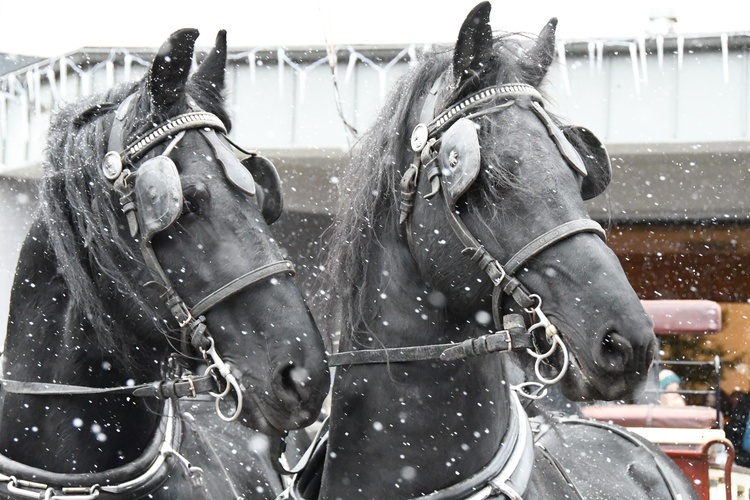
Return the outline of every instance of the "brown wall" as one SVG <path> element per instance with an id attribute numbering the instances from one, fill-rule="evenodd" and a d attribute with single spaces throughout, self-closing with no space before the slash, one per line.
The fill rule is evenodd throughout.
<path id="1" fill-rule="evenodd" d="M 722 308 L 722 331 L 718 334 L 697 341 L 709 346 L 720 344 L 726 358 L 740 354 L 746 359 L 733 370 L 725 366 L 722 387 L 727 394 L 735 390 L 750 391 L 750 225 L 738 223 L 707 223 L 703 224 L 637 225 L 621 225 L 610 228 L 608 243 L 618 256 L 634 288 L 642 299 L 704 299 L 719 302 Z"/>

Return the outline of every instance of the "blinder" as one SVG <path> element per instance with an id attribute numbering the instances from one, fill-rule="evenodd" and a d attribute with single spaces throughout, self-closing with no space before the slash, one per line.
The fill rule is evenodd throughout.
<path id="1" fill-rule="evenodd" d="M 134 179 L 133 188 L 141 237 L 146 241 L 150 241 L 155 234 L 166 229 L 174 223 L 181 214 L 183 202 L 182 189 L 179 173 L 173 161 L 167 155 L 163 154 L 145 161 L 132 175 Z M 279 218 L 283 209 L 280 177 L 273 164 L 266 158 L 256 154 L 252 154 L 239 162 L 231 151 L 221 143 L 213 130 L 201 131 L 209 143 L 228 180 L 238 189 L 249 196 L 258 195 L 258 203 L 266 223 L 270 224 Z M 254 177 L 258 179 L 261 189 L 257 191 Z"/>
<path id="2" fill-rule="evenodd" d="M 221 142 L 218 135 L 213 131 L 202 131 L 213 149 L 217 159 L 221 164 L 227 179 L 236 187 L 250 196 L 257 196 L 257 201 L 265 221 L 269 225 L 276 221 L 281 215 L 283 210 L 283 200 L 280 177 L 276 168 L 271 161 L 254 151 L 248 151 L 240 147 L 224 135 L 227 143 L 242 152 L 249 155 L 238 162 L 243 166 L 238 165 L 237 159 L 230 149 Z"/>
<path id="3" fill-rule="evenodd" d="M 138 224 L 140 228 L 141 236 L 145 241 L 150 241 L 154 234 L 164 230 L 174 223 L 181 214 L 183 202 L 182 188 L 178 171 L 173 161 L 166 156 L 160 155 L 144 162 L 135 172 L 134 190 L 137 209 Z"/>
<path id="4" fill-rule="evenodd" d="M 584 200 L 589 200 L 601 194 L 611 181 L 612 171 L 610 158 L 605 146 L 589 129 L 579 126 L 563 126 L 562 131 L 568 141 L 574 145 L 578 151 L 583 162 L 586 166 L 588 174 L 583 180 L 581 191 Z"/>
<path id="5" fill-rule="evenodd" d="M 436 99 L 437 90 L 433 85 L 422 112 L 422 122 L 414 130 L 412 136 L 412 148 L 417 154 L 417 163 L 423 165 L 433 188 L 424 198 L 430 198 L 439 192 L 441 184 L 446 191 L 448 201 L 453 204 L 464 194 L 477 178 L 480 170 L 481 158 L 477 127 L 472 118 L 487 113 L 481 111 L 455 120 L 454 116 L 467 113 L 466 109 L 476 107 L 479 102 L 498 93 L 491 89 L 474 95 L 430 121 Z M 530 86 L 518 84 L 495 88 L 509 100 L 506 104 L 496 105 L 494 109 L 499 111 L 512 104 L 515 97 L 523 95 L 530 97 L 530 109 L 542 123 L 565 161 L 582 179 L 581 194 L 584 201 L 596 197 L 605 190 L 611 180 L 611 165 L 606 149 L 599 139 L 588 129 L 576 126 L 559 127 L 544 109 L 539 93 Z M 409 168 L 402 181 L 403 199 L 401 220 L 405 221 L 412 206 L 413 184 L 420 168 L 416 165 L 416 172 Z M 445 126 L 449 125 L 438 140 L 429 138 L 436 136 Z M 428 164 L 437 157 L 438 167 Z"/>
<path id="6" fill-rule="evenodd" d="M 278 172 L 276 168 L 270 160 L 252 151 L 249 156 L 241 160 L 242 164 L 252 176 L 260 187 L 257 191 L 258 195 L 258 203 L 261 208 L 261 212 L 267 224 L 271 224 L 277 220 L 281 215 L 283 210 L 283 199 L 281 187 L 281 180 Z"/>
<path id="7" fill-rule="evenodd" d="M 454 204 L 462 196 L 478 177 L 480 169 L 481 157 L 476 124 L 469 119 L 461 118 L 454 123 L 443 135 L 440 141 L 440 148 L 438 156 L 443 183 L 450 200 Z"/>

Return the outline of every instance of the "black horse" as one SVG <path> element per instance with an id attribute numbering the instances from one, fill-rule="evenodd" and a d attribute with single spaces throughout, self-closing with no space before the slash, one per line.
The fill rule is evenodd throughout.
<path id="1" fill-rule="evenodd" d="M 293 269 L 270 234 L 268 225 L 279 216 L 282 204 L 278 175 L 270 162 L 253 153 L 240 163 L 226 135 L 231 123 L 224 107 L 226 34 L 220 31 L 214 48 L 195 72 L 190 73 L 197 30 L 178 30 L 164 43 L 143 80 L 73 104 L 57 112 L 51 123 L 41 188 L 41 210 L 24 243 L 14 282 L 4 354 L 0 408 L 0 490 L 11 498 L 64 495 L 136 498 L 274 498 L 282 485 L 267 456 L 269 441 L 256 431 L 278 438 L 289 430 L 303 427 L 316 420 L 330 381 L 322 339 L 292 275 Z M 190 404 L 178 404 L 180 396 L 191 396 Z"/>
<path id="2" fill-rule="evenodd" d="M 489 22 L 490 4 L 476 6 L 464 22 L 453 53 L 430 53 L 398 84 L 353 161 L 333 235 L 326 269 L 332 273 L 329 292 L 340 295 L 342 307 L 329 316 L 341 321 L 340 352 L 330 357 L 331 366 L 336 366 L 329 428 L 286 498 L 460 498 L 597 499 L 692 498 L 695 492 L 676 466 L 654 446 L 619 430 L 571 423 L 537 422 L 532 430 L 517 393 L 526 386 L 513 386 L 506 373 L 509 353 L 533 357 L 536 375 L 546 384 L 559 381 L 566 396 L 575 400 L 618 399 L 642 388 L 657 345 L 651 323 L 612 251 L 605 245 L 603 229 L 588 217 L 584 201 L 603 192 L 611 175 L 607 152 L 588 130 L 564 126 L 545 111 L 539 88 L 554 57 L 556 19 L 551 20 L 530 48 L 513 36 L 493 37 Z"/>

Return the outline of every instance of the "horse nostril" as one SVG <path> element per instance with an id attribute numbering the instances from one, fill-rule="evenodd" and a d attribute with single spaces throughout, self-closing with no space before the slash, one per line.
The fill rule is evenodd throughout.
<path id="1" fill-rule="evenodd" d="M 620 372 L 626 369 L 632 364 L 634 359 L 633 348 L 630 342 L 624 337 L 615 331 L 609 331 L 602 337 L 601 348 L 602 359 L 606 362 L 604 367 L 605 371 L 616 371 Z"/>
<path id="2" fill-rule="evenodd" d="M 308 370 L 303 367 L 297 366 L 292 362 L 290 362 L 279 371 L 279 383 L 281 390 L 280 398 L 285 402 L 297 404 L 308 399 L 311 393 L 311 378 Z"/>

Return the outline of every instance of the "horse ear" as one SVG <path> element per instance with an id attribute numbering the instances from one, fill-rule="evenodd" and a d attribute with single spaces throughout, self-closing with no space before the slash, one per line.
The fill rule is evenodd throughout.
<path id="1" fill-rule="evenodd" d="M 178 99 L 183 93 L 191 66 L 195 41 L 199 32 L 195 29 L 182 29 L 172 34 L 160 48 L 151 66 L 148 76 L 148 85 L 154 109 L 165 113 Z"/>
<path id="2" fill-rule="evenodd" d="M 546 74 L 554 58 L 555 52 L 555 35 L 557 23 L 557 18 L 551 18 L 542 30 L 534 44 L 526 53 L 526 60 L 522 62 L 527 82 L 531 85 L 536 87 L 540 85 Z"/>
<path id="3" fill-rule="evenodd" d="M 214 90 L 220 93 L 225 89 L 225 72 L 227 57 L 227 49 L 226 30 L 220 30 L 217 35 L 214 47 L 190 79 L 205 90 Z"/>
<path id="4" fill-rule="evenodd" d="M 606 188 L 610 182 L 612 174 L 610 158 L 605 146 L 590 130 L 579 126 L 563 126 L 562 130 L 565 136 L 578 152 L 587 170 L 587 176 L 583 178 L 581 193 L 584 200 L 591 199 L 601 194 Z"/>
<path id="5" fill-rule="evenodd" d="M 454 51 L 453 64 L 454 81 L 458 82 L 458 89 L 463 88 L 464 84 L 478 76 L 482 69 L 482 56 L 488 57 L 493 47 L 492 32 L 490 21 L 491 4 L 486 0 L 474 7 L 462 24 Z"/>

